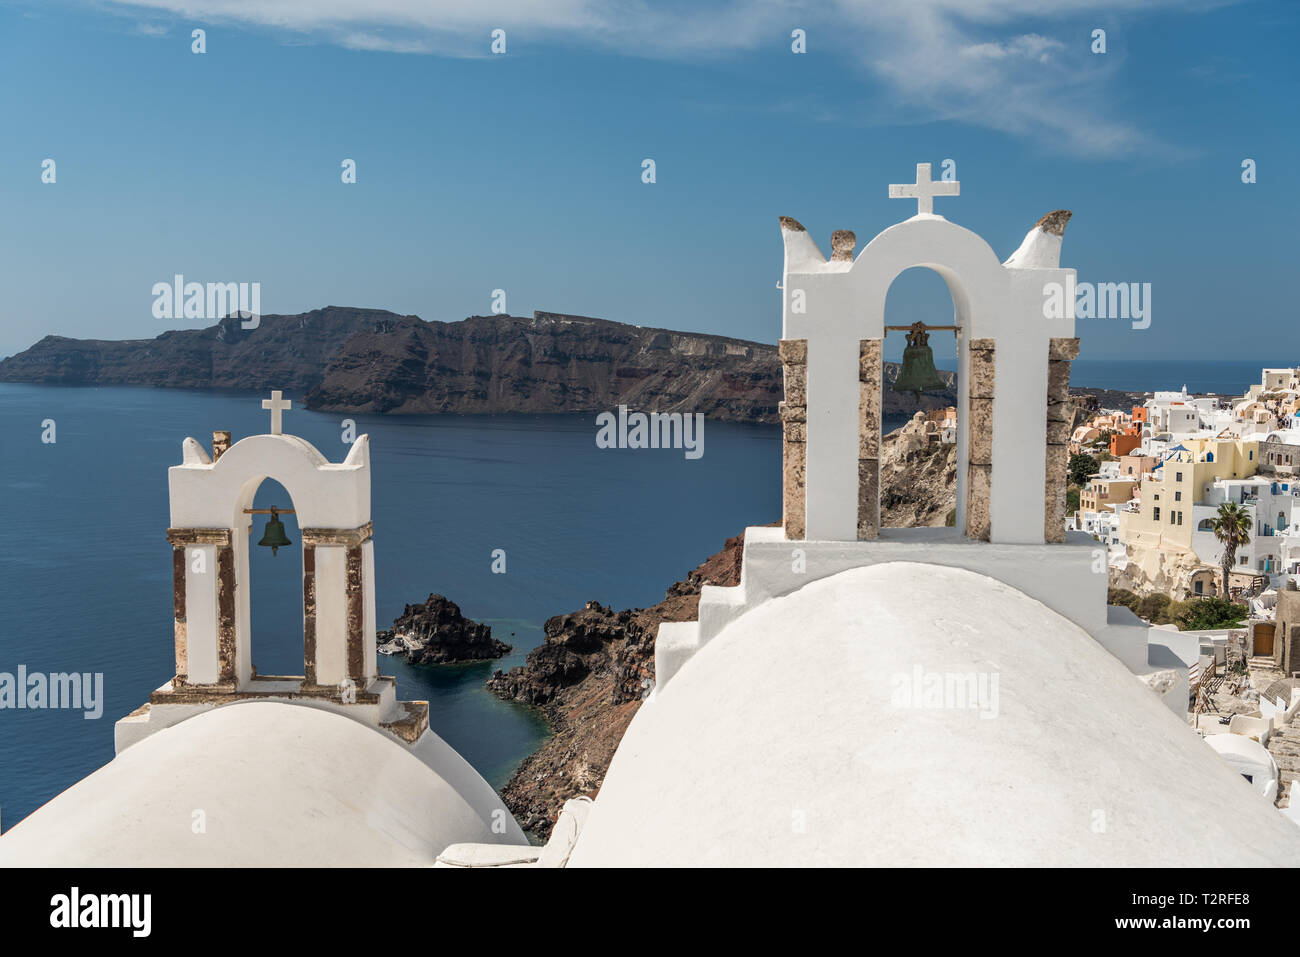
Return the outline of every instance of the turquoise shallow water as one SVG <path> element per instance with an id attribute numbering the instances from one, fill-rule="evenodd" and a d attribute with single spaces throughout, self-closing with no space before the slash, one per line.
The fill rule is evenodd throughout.
<path id="1" fill-rule="evenodd" d="M 406 604 L 440 591 L 516 647 L 511 657 L 488 664 L 420 669 L 381 655 L 381 672 L 397 675 L 399 695 L 430 700 L 430 725 L 497 787 L 547 733 L 543 723 L 527 708 L 498 700 L 482 688 L 492 670 L 522 663 L 525 653 L 541 641 L 544 620 L 596 600 L 616 608 L 649 606 L 662 598 L 664 590 L 746 525 L 775 521 L 780 516 L 780 440 L 778 427 L 706 423 L 704 457 L 688 462 L 680 451 L 598 449 L 594 416 L 355 416 L 357 431 L 371 434 L 378 621 L 385 628 Z M 74 388 L 0 384 L 0 672 L 103 672 L 104 716 L 86 721 L 78 710 L 0 710 L 0 820 L 5 828 L 113 757 L 113 721 L 139 706 L 173 671 L 167 467 L 180 461 L 181 440 L 189 434 L 209 445 L 213 429 L 230 429 L 236 438 L 267 430 L 268 420 L 256 396 L 115 387 Z M 267 549 L 253 549 L 253 660 L 261 673 L 301 673 L 301 580 L 297 525 L 285 516 L 291 547 L 273 558 Z M 284 424 L 337 462 L 345 455 L 340 416 L 293 409 Z M 285 503 L 284 490 L 268 480 L 258 492 L 257 506 Z M 491 553 L 506 550 L 506 575 L 491 573 Z M 56 421 L 56 443 L 40 442 L 44 419 Z"/>

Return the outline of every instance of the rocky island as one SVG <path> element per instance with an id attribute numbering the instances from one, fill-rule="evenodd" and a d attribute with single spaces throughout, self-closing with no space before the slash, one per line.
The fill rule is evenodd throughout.
<path id="1" fill-rule="evenodd" d="M 431 594 L 424 603 L 407 604 L 402 614 L 395 620 L 392 628 L 377 632 L 378 653 L 390 655 L 404 655 L 410 664 L 447 664 L 489 660 L 502 657 L 512 650 L 511 646 L 492 637 L 490 626 L 465 618 L 456 604 L 441 595 Z"/>
<path id="2" fill-rule="evenodd" d="M 0 361 L 0 381 L 76 385 L 119 385 L 260 391 L 276 389 L 304 396 L 308 409 L 346 413 L 589 413 L 613 410 L 620 404 L 647 411 L 701 413 L 709 420 L 775 423 L 784 383 L 775 345 L 712 335 L 636 326 L 603 319 L 539 311 L 527 318 L 505 315 L 475 316 L 456 322 L 427 321 L 382 310 L 331 306 L 296 315 L 265 315 L 249 330 L 234 316 L 203 329 L 174 329 L 148 340 L 81 340 L 49 335 L 21 353 Z M 953 372 L 941 372 L 948 390 L 922 397 L 926 409 L 954 405 Z M 883 412 L 889 414 L 916 408 L 912 397 L 885 389 Z M 899 365 L 885 362 L 885 382 L 896 379 Z"/>

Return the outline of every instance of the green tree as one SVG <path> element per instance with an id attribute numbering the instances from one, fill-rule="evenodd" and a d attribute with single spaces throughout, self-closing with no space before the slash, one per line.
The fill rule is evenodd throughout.
<path id="1" fill-rule="evenodd" d="M 1223 546 L 1221 559 L 1222 585 L 1221 597 L 1226 600 L 1229 595 L 1229 578 L 1231 570 L 1235 563 L 1238 548 L 1250 542 L 1250 532 L 1252 521 L 1250 511 L 1236 503 L 1228 502 L 1219 506 L 1217 516 L 1211 520 L 1211 528 L 1216 538 Z"/>
<path id="2" fill-rule="evenodd" d="M 1245 605 L 1233 603 L 1221 597 L 1213 596 L 1177 603 L 1170 609 L 1173 613 L 1173 620 L 1181 630 L 1206 630 L 1238 627 L 1244 619 L 1248 617 L 1249 611 Z"/>
<path id="3" fill-rule="evenodd" d="M 1084 486 L 1091 477 L 1099 472 L 1100 468 L 1099 464 L 1094 457 L 1085 453 L 1076 453 L 1070 457 L 1068 464 L 1068 473 L 1070 483 L 1077 486 Z"/>
<path id="4" fill-rule="evenodd" d="M 1170 596 L 1162 593 L 1155 593 L 1144 597 L 1140 599 L 1136 612 L 1140 617 L 1154 624 L 1164 624 L 1171 621 L 1171 605 L 1175 604 Z"/>

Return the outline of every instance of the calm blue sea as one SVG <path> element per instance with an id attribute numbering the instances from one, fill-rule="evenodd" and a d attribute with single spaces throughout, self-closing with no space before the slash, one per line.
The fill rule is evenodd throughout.
<path id="1" fill-rule="evenodd" d="M 386 627 L 407 603 L 442 592 L 516 648 L 512 656 L 490 664 L 415 669 L 400 659 L 381 658 L 381 671 L 396 675 L 402 697 L 429 699 L 431 725 L 497 787 L 548 732 L 534 711 L 496 699 L 482 688 L 492 670 L 522 663 L 526 652 L 541 641 L 544 620 L 594 600 L 620 608 L 653 605 L 671 584 L 747 525 L 775 521 L 780 516 L 780 444 L 778 427 L 707 423 L 704 456 L 691 462 L 672 450 L 599 450 L 593 416 L 445 416 L 391 417 L 355 415 L 359 431 L 371 433 L 379 627 Z M 104 716 L 92 721 L 73 711 L 0 710 L 0 823 L 7 827 L 113 757 L 113 725 L 172 675 L 171 580 L 166 468 L 180 460 L 181 439 L 190 434 L 209 446 L 213 429 L 230 429 L 236 438 L 268 429 L 258 396 L 116 387 L 70 388 L 0 384 L 0 672 L 103 672 Z M 301 584 L 297 527 L 288 515 L 285 526 L 295 546 L 274 556 L 254 548 L 253 594 L 254 661 L 262 673 L 301 673 Z M 1258 379 L 1260 367 L 1294 359 L 1267 361 L 1076 361 L 1071 381 L 1076 385 L 1132 390 L 1179 389 L 1238 394 Z M 295 409 L 286 415 L 286 427 L 339 461 L 346 453 L 339 416 Z M 281 487 L 268 480 L 258 492 L 256 505 L 289 504 Z M 507 574 L 491 574 L 491 552 L 506 549 Z M 40 442 L 44 419 L 55 420 L 57 442 Z M 887 431 L 909 418 L 901 414 L 884 423 Z"/>
<path id="2" fill-rule="evenodd" d="M 1300 359 L 1300 353 L 1267 359 L 1249 360 L 1192 360 L 1144 359 L 1122 360 L 1080 358 L 1071 365 L 1071 385 L 1078 387 L 1102 388 L 1129 391 L 1174 391 L 1186 385 L 1190 392 L 1240 396 L 1251 384 L 1260 382 L 1262 368 L 1294 366 Z"/>
<path id="3" fill-rule="evenodd" d="M 513 656 L 487 665 L 418 668 L 381 656 L 381 672 L 397 675 L 400 696 L 430 700 L 430 725 L 497 787 L 547 733 L 535 712 L 490 696 L 482 686 L 492 670 L 522 663 L 526 652 L 541 641 L 544 620 L 596 600 L 615 607 L 645 607 L 662 599 L 665 589 L 746 526 L 780 519 L 780 428 L 706 423 L 704 457 L 691 461 L 675 450 L 600 450 L 593 416 L 469 416 L 388 417 L 355 415 L 358 430 L 371 433 L 378 620 L 385 628 L 407 603 L 442 592 L 516 648 Z M 257 396 L 168 390 L 0 385 L 0 672 L 104 672 L 103 718 L 88 721 L 74 711 L 0 710 L 0 818 L 6 828 L 113 757 L 113 722 L 145 701 L 173 672 L 170 547 L 163 536 L 168 523 L 167 467 L 180 461 L 182 439 L 189 434 L 209 445 L 212 429 L 230 429 L 236 438 L 269 429 Z M 297 527 L 286 515 L 290 549 L 253 549 L 253 660 L 262 673 L 301 673 L 301 579 Z M 346 454 L 338 415 L 295 410 L 286 413 L 285 425 L 337 462 Z M 268 480 L 259 491 L 256 505 L 289 504 L 282 489 Z M 507 574 L 491 574 L 491 552 L 506 549 Z M 40 442 L 45 418 L 56 421 L 56 443 Z"/>

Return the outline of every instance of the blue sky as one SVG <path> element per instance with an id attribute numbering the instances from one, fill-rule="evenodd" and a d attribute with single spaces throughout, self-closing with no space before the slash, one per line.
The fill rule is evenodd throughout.
<path id="1" fill-rule="evenodd" d="M 982 234 L 1004 259 L 1042 213 L 1073 209 L 1062 261 L 1086 280 L 1152 282 L 1152 327 L 1138 332 L 1120 320 L 1079 320 L 1084 357 L 1256 357 L 1295 348 L 1295 249 L 1299 4 L 958 0 L 856 3 L 640 3 L 405 0 L 53 2 L 0 4 L 0 277 L 0 356 L 21 350 L 47 333 L 113 340 L 208 324 L 153 318 L 151 286 L 182 272 L 190 281 L 260 281 L 263 313 L 292 313 L 330 304 L 376 307 L 448 321 L 490 312 L 492 289 L 505 289 L 510 314 L 556 311 L 775 342 L 780 332 L 781 214 L 800 219 L 827 253 L 832 229 L 854 229 L 861 245 L 915 208 L 886 196 L 889 182 L 911 182 L 916 162 L 955 160 L 962 196 L 936 200 L 936 211 Z M 891 289 L 888 320 L 948 322 L 952 309 L 941 280 L 922 270 L 906 272 Z M 491 55 L 489 33 L 506 30 L 507 54 Z M 807 54 L 791 53 L 792 29 L 807 30 Z M 1241 183 L 1242 159 L 1257 161 L 1258 183 Z M 206 29 L 207 53 L 191 54 L 192 29 Z M 1092 29 L 1106 29 L 1107 53 L 1090 52 Z M 357 184 L 340 183 L 344 158 L 357 161 Z M 41 183 L 43 159 L 57 161 L 57 184 Z M 655 159 L 657 183 L 641 183 L 642 159 Z"/>

